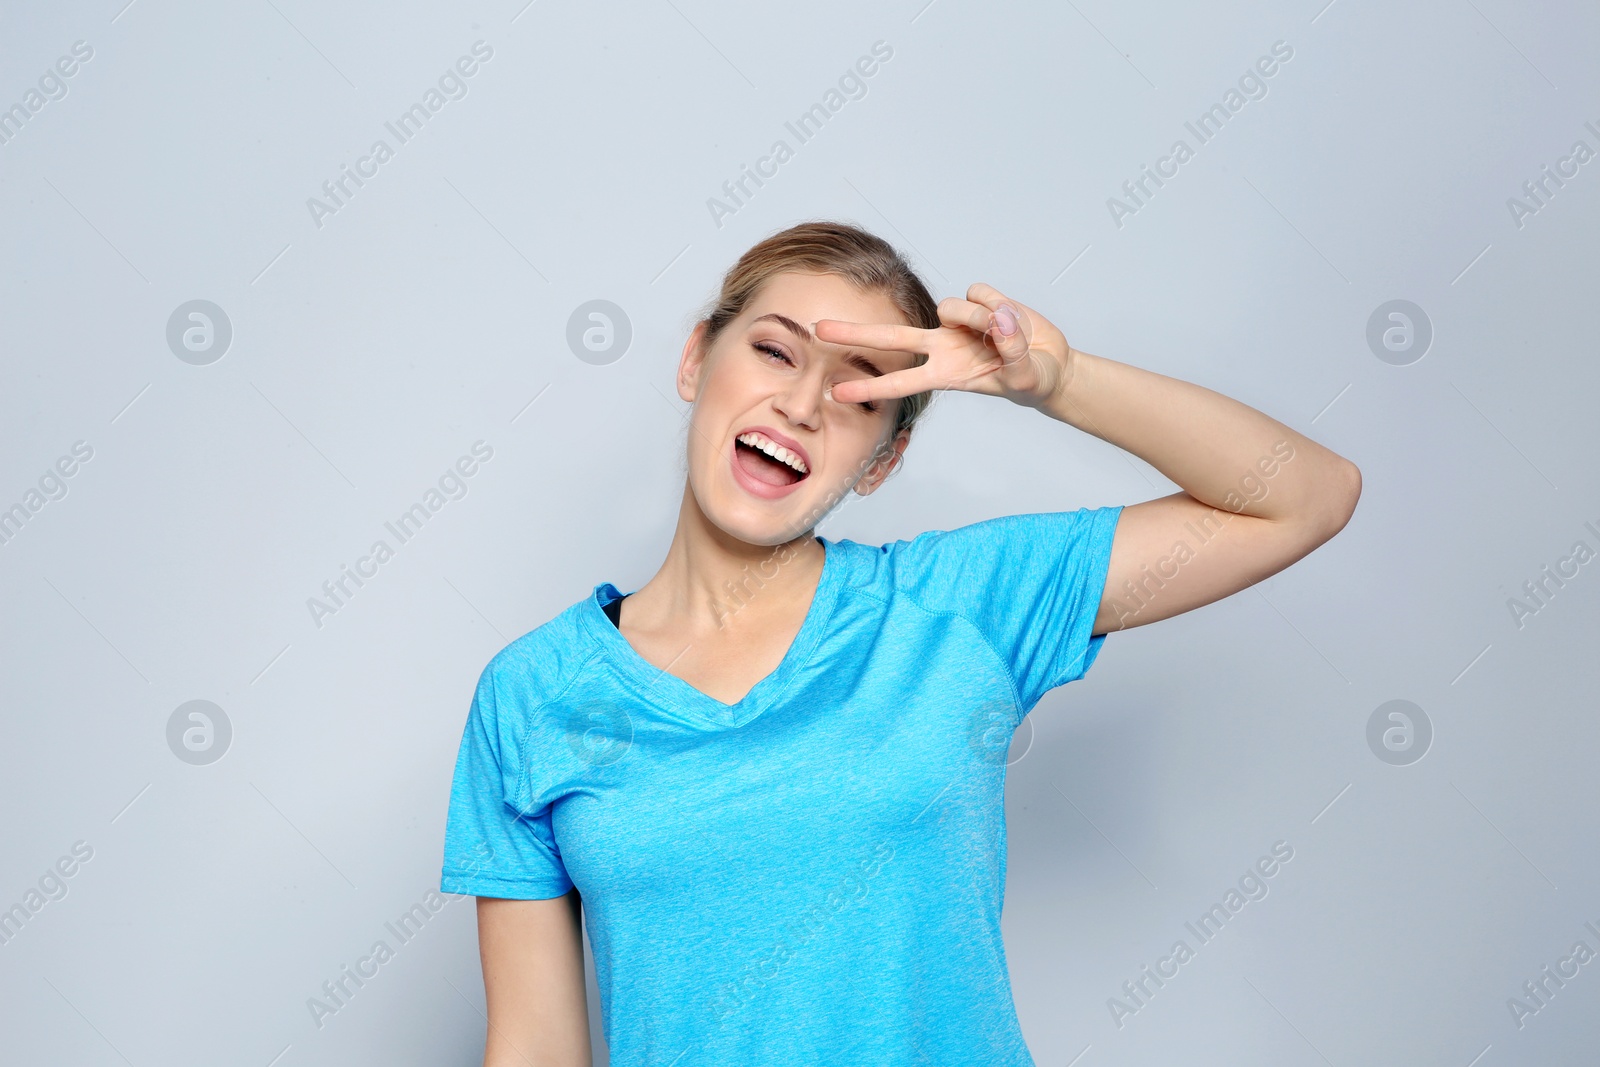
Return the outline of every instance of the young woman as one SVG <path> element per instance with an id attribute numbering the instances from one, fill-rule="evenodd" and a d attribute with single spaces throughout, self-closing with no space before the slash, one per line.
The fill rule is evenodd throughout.
<path id="1" fill-rule="evenodd" d="M 765 239 L 740 258 L 683 348 L 676 387 L 692 408 L 685 484 L 675 536 L 655 577 L 628 595 L 609 583 L 498 652 L 480 676 L 454 771 L 441 888 L 476 897 L 489 1022 L 485 1067 L 576 1067 L 590 1064 L 580 915 L 592 946 L 613 1067 L 860 1065 L 1032 1065 L 1013 1006 L 1000 927 L 1005 871 L 1004 770 L 1011 733 L 1048 690 L 1084 676 L 1110 631 L 1162 620 L 1236 593 L 1301 559 L 1347 524 L 1361 490 L 1355 465 L 1262 413 L 1210 390 L 1074 349 L 1043 315 L 983 283 L 936 305 L 909 266 L 882 240 L 848 225 L 808 222 Z M 983 393 L 1060 420 L 1142 457 L 1183 491 L 1134 505 L 1007 516 L 878 546 L 815 536 L 813 528 L 846 492 L 874 493 L 901 461 L 914 424 L 937 388 Z"/>

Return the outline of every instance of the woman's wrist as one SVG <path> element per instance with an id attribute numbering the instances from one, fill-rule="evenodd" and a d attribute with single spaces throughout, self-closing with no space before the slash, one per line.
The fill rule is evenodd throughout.
<path id="1" fill-rule="evenodd" d="M 1051 417 L 1080 429 L 1086 428 L 1082 423 L 1086 416 L 1076 398 L 1083 388 L 1085 378 L 1093 373 L 1092 364 L 1099 358 L 1068 346 L 1066 357 L 1061 363 L 1061 370 L 1054 387 L 1038 409 Z"/>

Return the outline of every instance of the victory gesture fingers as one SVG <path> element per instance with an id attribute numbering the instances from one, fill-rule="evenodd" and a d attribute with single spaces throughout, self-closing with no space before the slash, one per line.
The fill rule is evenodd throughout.
<path id="1" fill-rule="evenodd" d="M 886 324 L 863 324 L 821 319 L 814 327 L 817 338 L 825 342 L 887 351 L 924 352 L 929 356 L 923 365 L 877 377 L 840 382 L 833 387 L 833 398 L 845 403 L 898 398 L 933 389 L 961 390 L 1002 397 L 1031 408 L 1041 406 L 1068 377 L 1072 351 L 1063 334 L 1043 316 L 984 283 L 971 285 L 965 299 L 947 298 L 937 306 L 941 325 L 937 330 Z"/>

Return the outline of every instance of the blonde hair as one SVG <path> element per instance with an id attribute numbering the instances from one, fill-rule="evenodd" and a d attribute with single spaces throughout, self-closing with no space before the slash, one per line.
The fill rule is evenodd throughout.
<path id="1" fill-rule="evenodd" d="M 927 329 L 940 327 L 937 304 L 916 272 L 892 246 L 873 234 L 847 223 L 811 220 L 773 234 L 748 249 L 725 275 L 719 293 L 699 320 L 707 324 L 703 343 L 709 348 L 732 320 L 742 313 L 765 282 L 781 272 L 828 273 L 845 278 L 865 292 L 878 292 L 887 296 L 912 326 Z M 900 398 L 891 439 L 902 430 L 909 432 L 931 403 L 932 393 L 927 391 Z M 926 354 L 916 355 L 915 365 L 926 363 Z"/>

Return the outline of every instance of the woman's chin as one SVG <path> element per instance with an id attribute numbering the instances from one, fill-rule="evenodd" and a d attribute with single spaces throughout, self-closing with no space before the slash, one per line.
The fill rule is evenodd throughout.
<path id="1" fill-rule="evenodd" d="M 815 519 L 807 516 L 805 508 L 798 499 L 791 497 L 776 501 L 753 499 L 735 490 L 728 493 L 719 494 L 711 501 L 701 500 L 701 509 L 711 524 L 730 536 L 751 545 L 777 546 L 794 540 L 815 525 Z"/>

